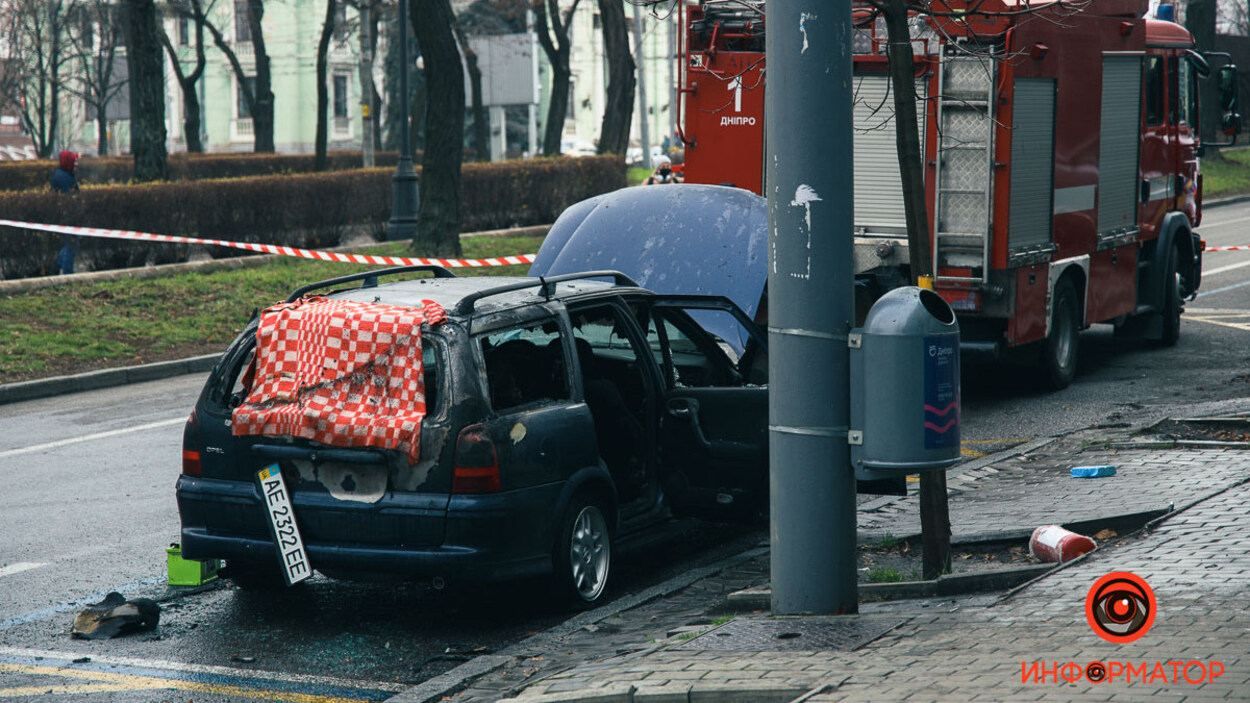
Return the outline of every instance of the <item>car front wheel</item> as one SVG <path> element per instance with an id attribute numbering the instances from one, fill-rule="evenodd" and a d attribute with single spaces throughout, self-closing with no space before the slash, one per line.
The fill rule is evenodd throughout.
<path id="1" fill-rule="evenodd" d="M 594 605 L 601 601 L 606 591 L 611 567 L 611 537 L 605 509 L 590 497 L 579 496 L 572 501 L 562 517 L 560 538 L 555 549 L 555 576 L 562 591 L 580 605 Z"/>

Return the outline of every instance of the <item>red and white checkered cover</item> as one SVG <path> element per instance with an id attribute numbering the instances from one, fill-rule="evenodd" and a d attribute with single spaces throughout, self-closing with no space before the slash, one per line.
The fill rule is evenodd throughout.
<path id="1" fill-rule="evenodd" d="M 232 426 L 234 436 L 298 437 L 337 447 L 371 447 L 403 451 L 411 464 L 418 460 L 421 422 L 426 412 L 421 339 L 421 324 L 439 325 L 447 316 L 441 305 L 425 299 L 421 308 L 330 299 L 319 295 L 267 308 L 260 317 L 251 386 L 244 402 L 233 411 Z"/>

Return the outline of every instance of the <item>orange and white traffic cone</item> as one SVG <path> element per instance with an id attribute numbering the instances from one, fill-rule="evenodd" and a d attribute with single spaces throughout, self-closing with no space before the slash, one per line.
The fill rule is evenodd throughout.
<path id="1" fill-rule="evenodd" d="M 1096 543 L 1092 538 L 1069 531 L 1058 525 L 1045 525 L 1035 529 L 1030 537 L 1029 550 L 1031 555 L 1043 562 L 1064 562 L 1069 561 L 1096 548 Z"/>

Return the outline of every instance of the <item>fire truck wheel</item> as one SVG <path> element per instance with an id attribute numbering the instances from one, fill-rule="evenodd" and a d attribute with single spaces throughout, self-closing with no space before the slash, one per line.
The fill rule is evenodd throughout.
<path id="1" fill-rule="evenodd" d="M 1070 278 L 1065 277 L 1056 283 L 1051 314 L 1050 334 L 1043 343 L 1041 365 L 1045 374 L 1044 378 L 1048 387 L 1055 390 L 1066 388 L 1072 381 L 1076 373 L 1080 324 L 1079 301 L 1075 286 Z"/>
<path id="2" fill-rule="evenodd" d="M 1182 283 L 1178 274 L 1178 251 L 1174 249 L 1169 255 L 1164 275 L 1164 283 L 1165 287 L 1162 311 L 1162 335 L 1159 341 L 1159 346 L 1168 347 L 1176 345 L 1180 336 L 1180 317 L 1183 306 L 1181 289 Z"/>

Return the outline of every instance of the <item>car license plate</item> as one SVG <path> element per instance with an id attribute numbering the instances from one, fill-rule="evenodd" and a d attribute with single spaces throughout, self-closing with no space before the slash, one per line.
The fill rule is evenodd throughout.
<path id="1" fill-rule="evenodd" d="M 271 464 L 257 473 L 265 500 L 265 506 L 274 539 L 277 545 L 284 578 L 288 586 L 301 582 L 312 575 L 307 553 L 296 523 L 289 495 L 278 464 Z"/>

